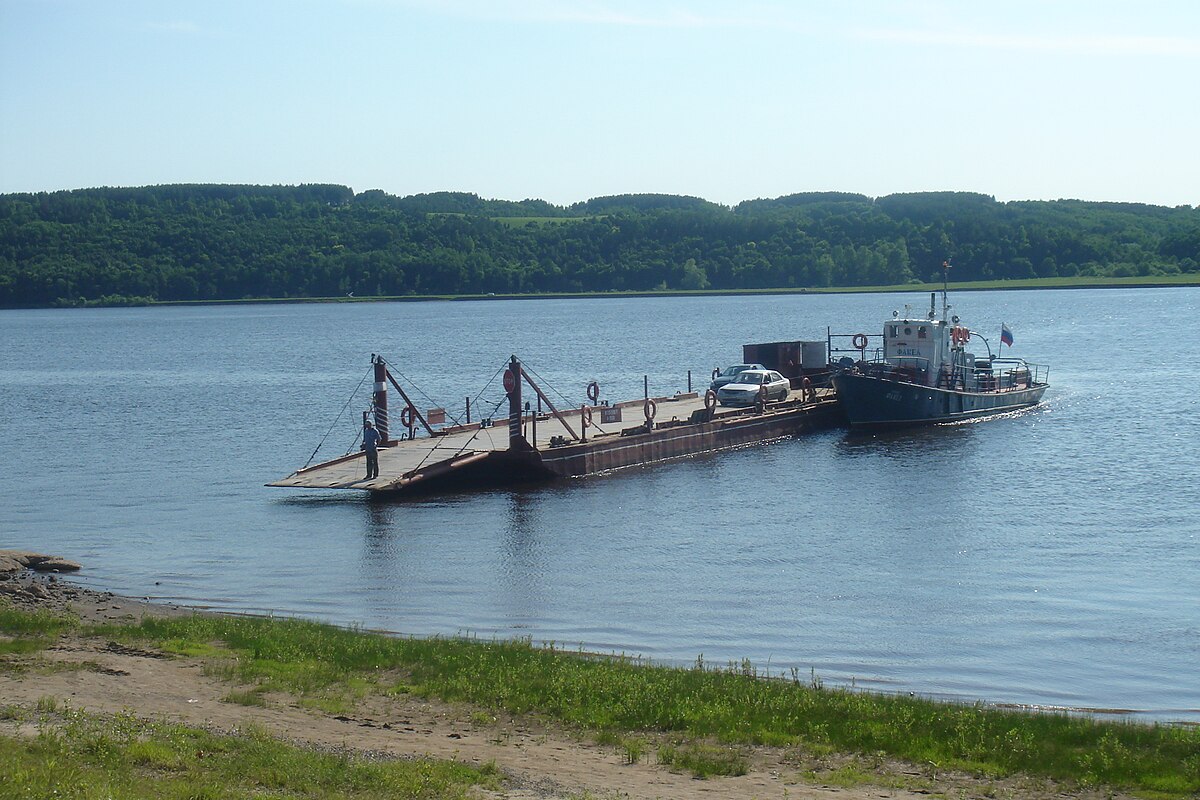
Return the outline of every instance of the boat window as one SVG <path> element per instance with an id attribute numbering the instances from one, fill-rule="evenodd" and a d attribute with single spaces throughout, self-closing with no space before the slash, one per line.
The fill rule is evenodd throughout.
<path id="1" fill-rule="evenodd" d="M 894 337 L 898 336 L 898 326 L 894 325 L 892 326 L 891 327 L 891 336 Z"/>
<path id="2" fill-rule="evenodd" d="M 925 326 L 921 326 L 918 330 L 918 338 L 926 338 L 927 334 L 927 330 Z"/>
<path id="3" fill-rule="evenodd" d="M 911 335 L 912 331 L 911 327 L 906 327 L 904 333 L 905 331 L 905 335 Z"/>

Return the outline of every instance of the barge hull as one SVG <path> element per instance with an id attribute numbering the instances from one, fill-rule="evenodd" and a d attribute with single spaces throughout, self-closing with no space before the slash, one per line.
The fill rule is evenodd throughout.
<path id="1" fill-rule="evenodd" d="M 669 423 L 648 432 L 599 438 L 592 441 L 543 450 L 537 453 L 540 463 L 548 474 L 559 477 L 581 477 L 629 467 L 656 463 L 676 458 L 784 439 L 817 429 L 836 426 L 843 421 L 837 401 L 830 398 L 815 402 L 768 410 L 762 414 L 748 413 L 717 417 L 710 421 Z"/>

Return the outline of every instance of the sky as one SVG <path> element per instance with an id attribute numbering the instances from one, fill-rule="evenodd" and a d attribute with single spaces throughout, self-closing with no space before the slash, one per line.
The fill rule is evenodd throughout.
<path id="1" fill-rule="evenodd" d="M 914 191 L 973 191 L 1005 200 L 1072 198 L 1174 205 L 1200 205 L 1200 3 L 1193 0 L 873 0 L 779 1 L 632 0 L 0 0 L 0 193 L 179 183 L 281 184 L 330 183 L 399 195 L 459 190 L 499 199 L 537 198 L 564 205 L 603 195 L 649 192 L 697 196 L 722 204 L 809 191 L 846 191 L 875 196 Z"/>

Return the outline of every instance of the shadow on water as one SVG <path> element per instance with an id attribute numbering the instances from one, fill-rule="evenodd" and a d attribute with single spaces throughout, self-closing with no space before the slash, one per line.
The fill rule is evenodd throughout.
<path id="1" fill-rule="evenodd" d="M 975 426 L 951 425 L 935 425 L 876 431 L 862 431 L 850 429 L 835 442 L 835 452 L 839 455 L 854 457 L 880 456 L 888 458 L 902 459 L 933 454 L 939 456 L 954 457 L 974 442 Z"/>

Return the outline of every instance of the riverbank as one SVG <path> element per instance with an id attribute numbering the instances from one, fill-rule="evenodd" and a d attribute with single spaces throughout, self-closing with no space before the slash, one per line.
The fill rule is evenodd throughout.
<path id="1" fill-rule="evenodd" d="M 1147 756 L 1128 790 L 1155 788 L 1159 797 L 1183 797 L 1198 786 L 1197 764 L 1171 753 L 1196 752 L 1196 730 L 1113 724 L 1058 726 L 1059 717 L 994 712 L 932 703 L 933 716 L 955 721 L 956 729 L 936 734 L 924 727 L 922 702 L 821 689 L 806 679 L 793 684 L 725 671 L 673 670 L 528 647 L 527 643 L 403 640 L 303 622 L 202 614 L 84 589 L 57 575 L 20 572 L 3 581 L 0 692 L 5 704 L 0 734 L 20 742 L 42 730 L 66 724 L 66 711 L 105 718 L 124 713 L 220 733 L 252 729 L 308 750 L 339 748 L 362 757 L 455 761 L 499 776 L 499 786 L 475 786 L 476 796 L 523 798 L 639 797 L 914 797 L 927 794 L 975 797 L 1133 797 L 1095 780 L 1055 776 L 1053 765 L 1034 773 L 1002 767 L 1004 758 L 953 763 L 939 753 L 937 738 L 988 736 L 980 720 L 1002 719 L 1011 752 L 1033 756 L 1066 747 L 1074 760 Z M 924 747 L 930 758 L 897 757 L 886 749 L 904 744 L 882 733 L 890 727 Z M 846 746 L 836 729 L 843 722 L 873 732 L 874 746 Z M 768 711 L 781 701 L 792 719 L 778 727 Z M 727 716 L 734 722 L 706 729 L 701 721 Z M 836 716 L 823 718 L 832 702 Z M 677 681 L 688 681 L 680 696 Z"/>
<path id="2" fill-rule="evenodd" d="M 80 306 L 13 306 L 9 308 L 193 306 L 256 305 L 387 302 L 473 301 L 561 299 L 611 299 L 615 298 L 796 295 L 882 294 L 939 291 L 943 288 L 941 283 L 912 283 L 904 284 L 852 287 L 784 287 L 757 289 L 614 291 L 600 292 L 555 292 L 520 294 L 509 293 L 349 296 L 332 297 L 244 298 L 217 300 L 159 301 L 149 298 L 116 296 L 89 301 Z M 1043 278 L 959 282 L 950 284 L 951 289 L 959 291 L 983 291 L 1160 288 L 1191 287 L 1200 285 L 1200 273 L 1184 273 L 1175 275 L 1116 277 L 1089 277 Z"/>

